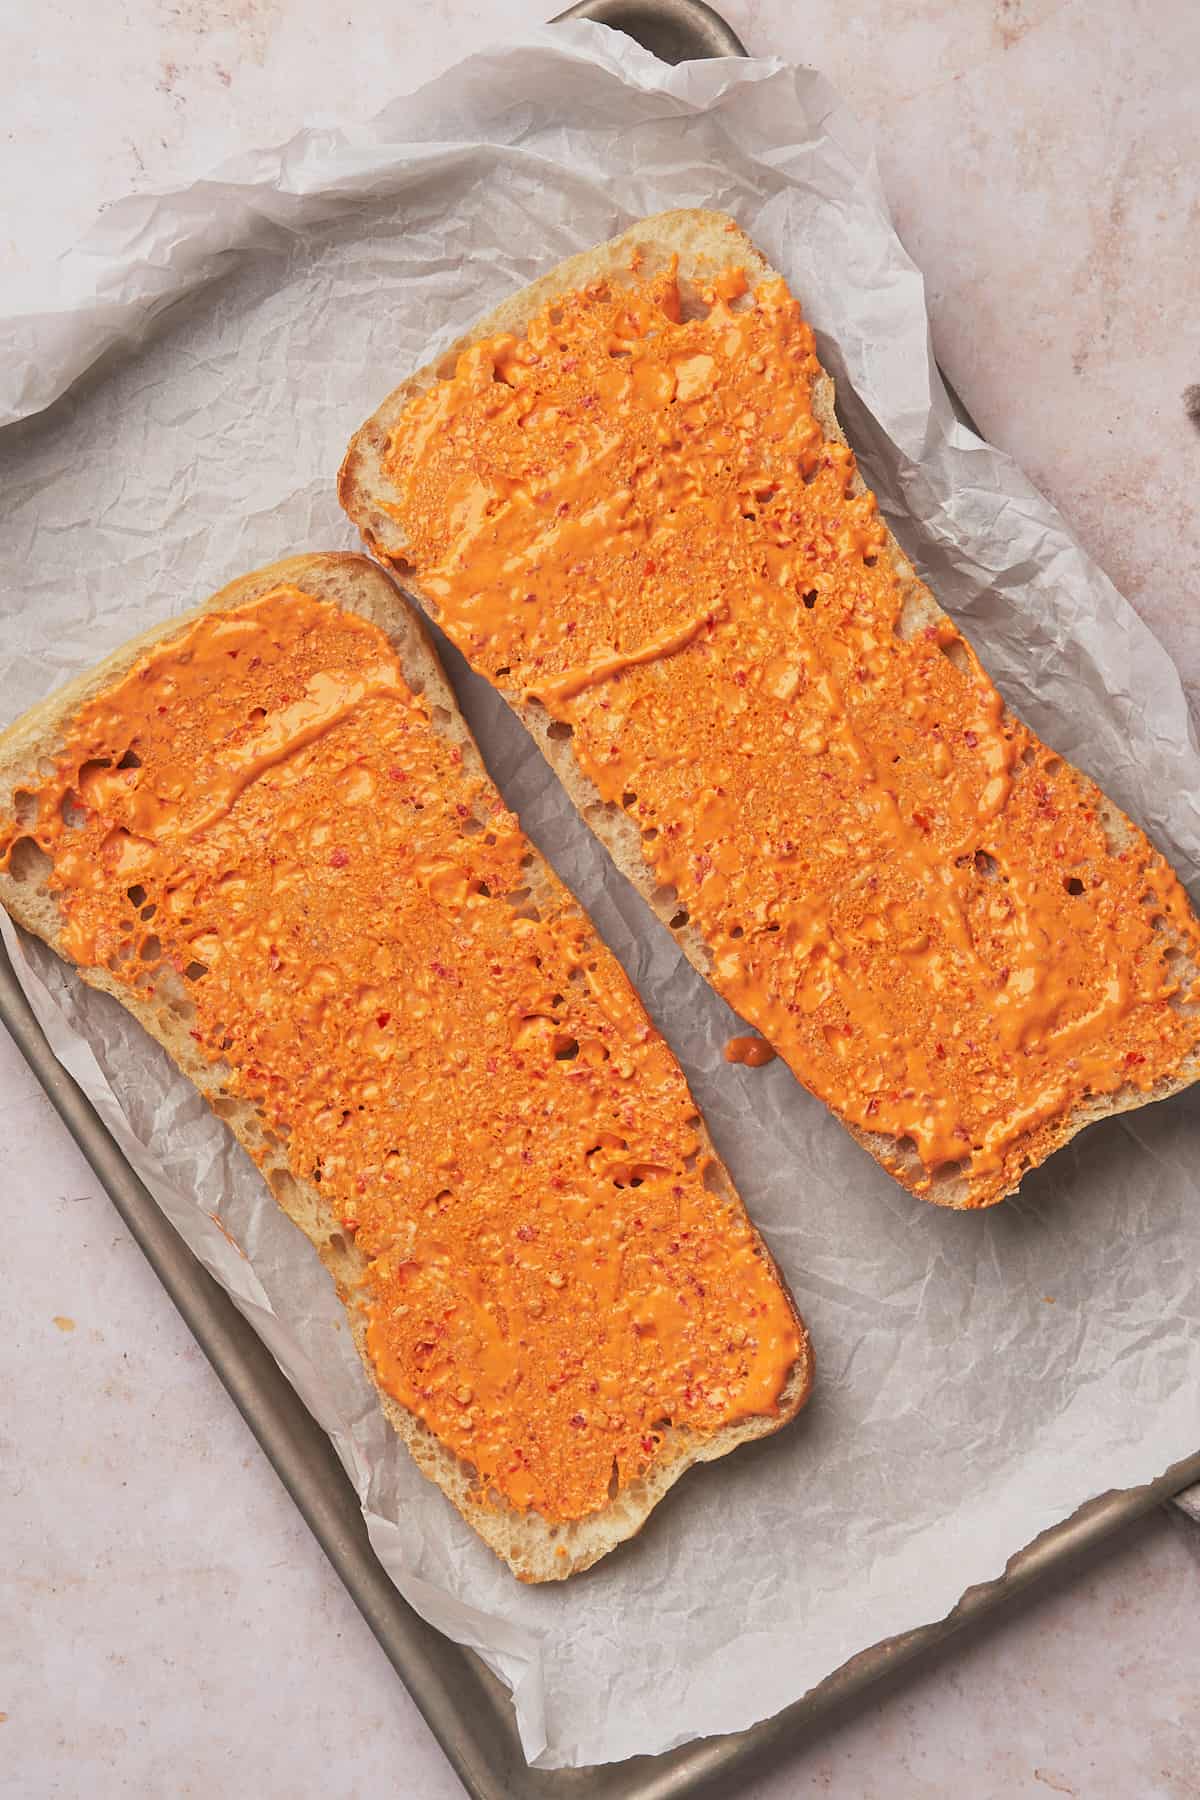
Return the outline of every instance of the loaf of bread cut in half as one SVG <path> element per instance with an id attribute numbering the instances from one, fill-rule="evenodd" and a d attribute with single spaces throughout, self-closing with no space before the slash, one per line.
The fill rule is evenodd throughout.
<path id="1" fill-rule="evenodd" d="M 584 815 L 702 973 L 901 1183 L 934 1202 L 963 1209 L 990 1205 L 1090 1121 L 1173 1093 L 1200 1074 L 1200 932 L 1182 887 L 1141 831 L 1007 710 L 971 648 L 905 559 L 862 481 L 834 413 L 834 393 L 796 299 L 728 216 L 679 210 L 648 219 L 536 281 L 395 390 L 352 440 L 340 477 L 340 499 L 370 547 L 520 714 Z"/>
<path id="2" fill-rule="evenodd" d="M 0 736 L 0 899 L 14 917 L 130 1010 L 204 1094 L 259 1165 L 280 1205 L 313 1243 L 335 1283 L 388 1418 L 420 1466 L 521 1579 L 541 1582 L 583 1569 L 635 1532 L 681 1473 L 783 1425 L 806 1401 L 813 1369 L 807 1333 L 704 1128 L 679 1067 L 591 922 L 528 843 L 491 783 L 421 622 L 384 573 L 360 555 L 293 557 L 234 582 L 197 610 L 139 638 L 38 706 Z"/>

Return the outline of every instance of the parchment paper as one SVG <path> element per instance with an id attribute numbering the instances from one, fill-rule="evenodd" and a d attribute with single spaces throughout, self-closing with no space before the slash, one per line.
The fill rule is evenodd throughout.
<path id="1" fill-rule="evenodd" d="M 347 437 L 394 382 L 496 301 L 560 258 L 661 207 L 701 203 L 730 209 L 788 277 L 820 332 L 850 435 L 904 542 L 973 639 L 1008 699 L 1048 741 L 1098 777 L 1194 884 L 1200 871 L 1200 765 L 1178 676 L 1162 650 L 1014 466 L 953 422 L 929 352 L 922 283 L 893 233 L 860 129 L 819 75 L 760 60 L 666 67 L 603 28 L 576 24 L 479 54 L 351 137 L 312 130 L 183 191 L 117 204 L 63 271 L 62 298 L 40 315 L 0 321 L 1 401 L 12 419 L 58 404 L 1 437 L 3 631 L 0 713 L 6 719 L 128 637 L 259 563 L 299 550 L 351 545 L 332 482 Z M 1200 1445 L 1200 1106 L 1193 1094 L 1094 1128 L 1027 1180 L 1021 1198 L 983 1215 L 949 1215 L 912 1198 L 888 1179 L 780 1064 L 750 1072 L 720 1060 L 733 1022 L 580 824 L 517 724 L 451 653 L 450 670 L 504 793 L 620 955 L 680 1057 L 748 1204 L 784 1267 L 815 1336 L 819 1379 L 810 1408 L 788 1431 L 687 1478 L 634 1543 L 567 1585 L 521 1589 L 414 1467 L 382 1422 L 325 1275 L 222 1126 L 113 1001 L 82 989 L 40 946 L 17 966 L 52 1038 L 183 1235 L 251 1317 L 334 1441 L 360 1492 L 375 1546 L 406 1597 L 512 1684 L 527 1756 L 549 1766 L 616 1759 L 743 1727 L 792 1701 L 861 1647 L 940 1616 L 1026 1542 L 1100 1490 L 1142 1483 Z"/>

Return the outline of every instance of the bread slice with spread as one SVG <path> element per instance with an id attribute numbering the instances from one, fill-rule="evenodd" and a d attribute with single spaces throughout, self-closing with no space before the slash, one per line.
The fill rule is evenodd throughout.
<path id="1" fill-rule="evenodd" d="M 352 440 L 340 477 L 341 501 L 367 541 L 481 673 L 507 695 L 587 819 L 698 968 L 899 1181 L 930 1200 L 960 1209 L 990 1205 L 1090 1121 L 1171 1094 L 1200 1075 L 1200 930 L 1181 885 L 1141 831 L 1007 709 L 972 649 L 907 561 L 865 488 L 835 416 L 833 388 L 795 298 L 730 217 L 680 210 L 648 219 L 536 281 L 391 394 Z"/>
<path id="2" fill-rule="evenodd" d="M 633 1534 L 683 1471 L 782 1426 L 806 1401 L 813 1368 L 807 1333 L 705 1130 L 679 1067 L 591 922 L 531 847 L 491 783 L 421 623 L 377 566 L 356 555 L 294 557 L 234 582 L 198 609 L 145 634 L 36 707 L 0 736 L 0 900 L 15 918 L 122 1003 L 167 1050 L 257 1161 L 279 1204 L 310 1239 L 335 1282 L 387 1416 L 420 1465 L 521 1579 L 540 1582 L 581 1570 Z"/>

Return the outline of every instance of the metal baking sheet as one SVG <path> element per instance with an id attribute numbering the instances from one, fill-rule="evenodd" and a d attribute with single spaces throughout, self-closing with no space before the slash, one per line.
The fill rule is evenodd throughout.
<path id="1" fill-rule="evenodd" d="M 797 1744 L 822 1718 L 858 1698 L 871 1684 L 927 1655 L 959 1629 L 981 1618 L 1051 1571 L 1058 1570 L 1152 1507 L 1200 1480 L 1200 1453 L 1148 1486 L 1098 1498 L 1014 1557 L 1002 1578 L 969 1591 L 948 1619 L 863 1651 L 787 1710 L 741 1734 L 692 1743 L 666 1755 L 587 1769 L 532 1771 L 523 1760 L 507 1692 L 476 1658 L 424 1623 L 402 1600 L 370 1548 L 356 1495 L 328 1443 L 257 1336 L 175 1233 L 91 1107 L 53 1055 L 0 947 L 0 1016 L 227 1389 L 412 1696 L 473 1800 L 681 1800 L 681 1796 L 730 1794 L 756 1769 Z M 585 0 L 559 17 L 589 17 L 627 31 L 669 63 L 701 56 L 746 53 L 734 32 L 701 0 Z"/>

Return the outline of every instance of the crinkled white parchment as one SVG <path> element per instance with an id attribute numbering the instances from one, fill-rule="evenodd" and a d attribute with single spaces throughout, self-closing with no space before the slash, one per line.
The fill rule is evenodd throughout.
<path id="1" fill-rule="evenodd" d="M 930 355 L 921 279 L 896 240 L 864 136 L 820 76 L 770 61 L 719 61 L 670 69 L 603 28 L 576 24 L 477 55 L 351 136 L 312 130 L 179 192 L 117 204 L 64 268 L 61 299 L 44 314 L 0 321 L 0 405 L 23 422 L 0 436 L 3 624 L 0 717 L 11 718 L 73 671 L 251 567 L 295 551 L 352 544 L 332 483 L 345 442 L 390 386 L 493 304 L 559 259 L 660 208 L 698 203 L 731 210 L 787 276 L 818 329 L 851 438 L 905 545 L 973 639 L 1008 699 L 1048 741 L 1097 776 L 1194 884 L 1200 871 L 1200 763 L 1178 677 L 1166 654 L 1014 466 L 954 423 Z M 512 1683 L 526 1754 L 546 1766 L 609 1760 L 743 1727 L 783 1707 L 862 1647 L 942 1615 L 1021 1546 L 1097 1492 L 1145 1481 L 1200 1445 L 1200 1111 L 1197 1093 L 1094 1127 L 1027 1180 L 1021 1198 L 982 1215 L 945 1214 L 894 1185 L 779 1063 L 759 1072 L 725 1065 L 719 1052 L 734 1023 L 588 834 L 511 714 L 449 654 L 449 669 L 503 792 L 622 958 L 682 1061 L 723 1153 L 795 1290 L 818 1347 L 818 1383 L 807 1413 L 780 1435 L 687 1478 L 635 1542 L 569 1584 L 522 1589 L 414 1467 L 383 1423 L 324 1272 L 219 1122 L 113 1001 L 87 991 L 37 945 L 18 966 L 56 1045 L 184 1237 L 248 1312 L 334 1442 L 359 1490 L 377 1550 L 408 1600 Z"/>

